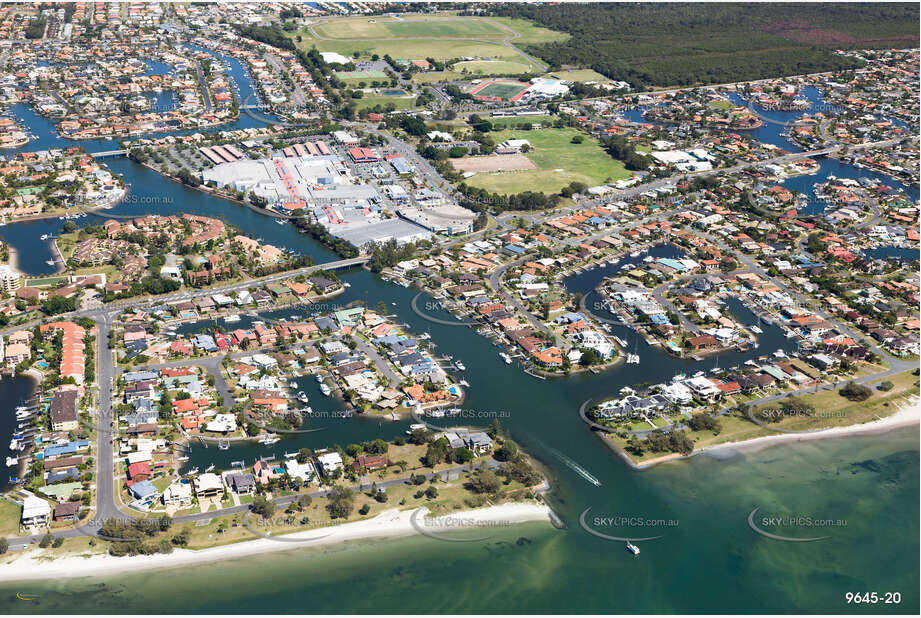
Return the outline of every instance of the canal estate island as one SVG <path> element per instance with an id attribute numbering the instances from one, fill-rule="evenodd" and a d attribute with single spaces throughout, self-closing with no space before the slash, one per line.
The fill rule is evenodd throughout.
<path id="1" fill-rule="evenodd" d="M 400 552 L 392 537 L 416 537 L 465 566 L 486 558 L 487 570 L 522 551 L 518 570 L 548 554 L 588 564 L 596 548 L 615 565 L 649 558 L 646 547 L 697 516 L 649 512 L 698 495 L 674 479 L 685 471 L 743 475 L 770 445 L 792 462 L 835 440 L 894 441 L 919 425 L 919 54 L 917 5 L 839 5 L 826 30 L 806 31 L 789 24 L 822 22 L 824 5 L 643 5 L 340 3 L 45 3 L 0 6 L 0 428 L 8 442 L 0 509 L 0 583 L 112 578 L 156 566 L 200 577 L 197 567 L 279 551 L 279 563 L 374 547 Z M 705 613 L 728 608 L 696 601 L 642 605 L 642 598 L 598 611 Z M 404 611 L 528 613 L 528 608 L 471 601 Z M 738 517 L 751 543 L 798 537 L 789 526 L 769 533 L 755 526 L 753 504 Z M 727 55 L 745 53 L 745 68 L 697 53 L 718 30 Z M 693 34 L 679 42 L 687 11 L 714 14 Z M 917 473 L 917 446 L 887 481 Z M 848 612 L 803 601 L 775 611 Z M 916 564 L 900 594 L 917 609 Z M 846 575 L 863 586 L 882 585 L 855 566 Z M 883 470 L 874 450 L 853 471 Z M 67 613 L 35 593 L 38 611 Z M 241 589 L 229 613 L 253 607 Z M 763 494 L 786 495 L 768 474 Z M 780 59 L 779 47 L 796 49 L 797 62 Z M 601 518 L 602 505 L 624 521 Z M 403 611 L 387 602 L 373 611 Z M 315 611 L 352 611 L 347 604 Z"/>

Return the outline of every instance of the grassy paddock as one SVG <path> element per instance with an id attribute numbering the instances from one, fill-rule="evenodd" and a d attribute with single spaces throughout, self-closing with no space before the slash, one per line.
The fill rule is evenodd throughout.
<path id="1" fill-rule="evenodd" d="M 296 44 L 301 48 L 307 50 L 314 46 L 321 52 L 336 52 L 352 59 L 353 53 L 358 51 L 361 59 L 369 59 L 373 53 L 383 57 L 388 54 L 395 59 L 421 60 L 430 57 L 439 60 L 448 60 L 465 56 L 474 57 L 488 57 L 513 61 L 522 58 L 511 49 L 500 43 L 459 39 L 389 40 L 364 39 L 349 41 L 319 40 L 311 37 L 308 31 L 304 30 L 299 33 L 303 36 L 302 42 Z"/>
<path id="2" fill-rule="evenodd" d="M 547 74 L 548 78 L 579 82 L 586 82 L 591 81 L 606 82 L 610 81 L 607 77 L 595 71 L 588 69 L 574 69 L 570 70 L 562 70 Z"/>
<path id="3" fill-rule="evenodd" d="M 467 61 L 455 63 L 452 68 L 454 72 L 466 73 L 468 75 L 517 75 L 534 71 L 534 65 L 527 63 L 514 62 L 499 60 L 479 60 L 477 61 Z"/>
<path id="4" fill-rule="evenodd" d="M 532 145 L 532 151 L 526 155 L 537 166 L 536 170 L 490 174 L 478 174 L 466 180 L 467 184 L 503 194 L 519 193 L 528 190 L 550 193 L 558 191 L 572 182 L 582 182 L 590 186 L 601 184 L 607 179 L 616 180 L 629 177 L 631 173 L 625 169 L 622 163 L 612 158 L 604 151 L 599 143 L 574 129 L 543 129 L 531 131 L 507 130 L 490 134 L 497 143 L 510 139 L 527 139 Z M 582 144 L 571 144 L 574 135 L 581 135 L 585 138 Z"/>
<path id="5" fill-rule="evenodd" d="M 503 39 L 509 36 L 509 32 L 505 29 L 489 20 L 473 17 L 409 16 L 398 18 L 375 16 L 362 16 L 358 17 L 334 19 L 313 28 L 319 36 L 327 38 L 350 39 L 375 39 L 409 37 L 497 38 Z"/>

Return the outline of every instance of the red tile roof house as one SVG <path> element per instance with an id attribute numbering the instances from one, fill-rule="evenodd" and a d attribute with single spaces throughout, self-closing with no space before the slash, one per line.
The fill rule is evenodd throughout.
<path id="1" fill-rule="evenodd" d="M 138 462 L 128 466 L 127 473 L 128 477 L 132 482 L 136 482 L 146 480 L 150 475 L 150 465 L 146 462 Z"/>
<path id="2" fill-rule="evenodd" d="M 356 459 L 352 464 L 353 469 L 357 471 L 365 470 L 372 471 L 385 468 L 391 464 L 387 457 L 382 455 L 363 455 L 356 458 Z"/>
<path id="3" fill-rule="evenodd" d="M 272 479 L 280 477 L 282 475 L 274 471 L 272 465 L 263 460 L 259 460 L 253 465 L 254 476 L 259 484 L 268 484 Z"/>
<path id="4" fill-rule="evenodd" d="M 188 341 L 181 340 L 171 342 L 170 350 L 172 354 L 175 354 L 185 356 L 191 356 L 193 352 L 193 348 L 192 343 Z"/>

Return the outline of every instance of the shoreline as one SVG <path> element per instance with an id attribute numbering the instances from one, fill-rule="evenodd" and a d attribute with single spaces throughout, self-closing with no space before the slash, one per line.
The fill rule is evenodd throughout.
<path id="1" fill-rule="evenodd" d="M 255 539 L 201 550 L 176 549 L 170 554 L 141 555 L 124 557 L 116 557 L 108 554 L 82 555 L 77 554 L 53 558 L 43 556 L 43 550 L 33 549 L 0 564 L 0 582 L 97 577 L 144 570 L 169 568 L 234 559 L 280 551 L 291 551 L 303 547 L 318 547 L 371 538 L 396 538 L 423 534 L 437 536 L 439 530 L 450 530 L 450 526 L 433 526 L 434 532 L 427 534 L 420 531 L 412 519 L 415 514 L 421 521 L 423 514 L 416 515 L 418 509 L 399 511 L 391 508 L 368 520 L 345 523 L 333 527 L 323 536 L 315 539 L 317 530 L 311 529 L 283 536 L 287 540 L 293 540 L 305 535 L 307 539 L 301 543 L 277 542 L 268 538 Z M 454 528 L 467 527 L 503 528 L 518 523 L 542 521 L 552 522 L 550 508 L 543 504 L 515 502 L 480 509 L 458 512 L 433 519 L 443 521 L 457 521 L 465 519 L 474 525 L 455 524 Z"/>
<path id="2" fill-rule="evenodd" d="M 773 435 L 761 436 L 737 442 L 728 442 L 696 449 L 689 454 L 667 453 L 653 459 L 639 463 L 606 434 L 600 436 L 603 442 L 617 454 L 634 470 L 645 470 L 666 462 L 687 459 L 700 455 L 720 455 L 722 451 L 733 451 L 737 453 L 756 452 L 776 445 L 832 438 L 843 438 L 864 435 L 877 435 L 903 428 L 921 424 L 921 397 L 915 396 L 908 401 L 899 405 L 894 413 L 888 416 L 864 423 L 821 429 L 800 433 L 777 433 Z"/>
<path id="3" fill-rule="evenodd" d="M 899 405 L 893 414 L 864 423 L 835 427 L 800 433 L 778 433 L 777 435 L 763 436 L 739 442 L 731 442 L 705 447 L 697 451 L 692 452 L 690 456 L 701 454 L 712 454 L 721 451 L 756 452 L 777 444 L 809 441 L 818 439 L 839 438 L 863 435 L 876 435 L 903 428 L 918 425 L 921 421 L 921 398 L 914 396 L 906 402 Z"/>

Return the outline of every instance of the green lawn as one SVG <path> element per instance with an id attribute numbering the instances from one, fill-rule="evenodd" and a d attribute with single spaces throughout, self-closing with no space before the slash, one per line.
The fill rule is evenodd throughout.
<path id="1" fill-rule="evenodd" d="M 376 53 L 382 56 L 387 54 L 396 59 L 418 60 L 430 57 L 443 60 L 461 57 L 490 58 L 521 63 L 523 58 L 501 42 L 509 38 L 516 46 L 566 40 L 569 35 L 541 27 L 529 21 L 520 19 L 467 17 L 441 14 L 407 16 L 397 19 L 391 17 L 369 16 L 338 18 L 313 26 L 320 38 L 315 37 L 305 28 L 291 34 L 292 38 L 299 34 L 303 41 L 297 45 L 305 49 L 315 46 L 321 51 L 337 52 L 350 57 L 357 51 L 364 59 Z M 508 27 L 520 35 L 517 39 Z"/>
<path id="2" fill-rule="evenodd" d="M 421 73 L 414 73 L 411 78 L 412 83 L 425 84 L 447 81 L 454 81 L 464 79 L 465 76 L 457 72 L 448 70 L 450 71 L 433 71 Z"/>
<path id="3" fill-rule="evenodd" d="M 488 20 L 474 17 L 432 16 L 407 16 L 399 18 L 376 16 L 360 16 L 362 17 L 338 18 L 313 27 L 320 37 L 342 39 L 378 39 L 400 37 L 443 37 L 466 38 L 493 38 L 502 39 L 509 36 L 509 31 Z"/>
<path id="4" fill-rule="evenodd" d="M 531 124 L 538 124 L 551 125 L 558 117 L 547 114 L 548 115 L 534 116 L 498 117 L 489 117 L 488 120 L 493 127 L 512 129 L 526 124 L 529 128 Z"/>
<path id="5" fill-rule="evenodd" d="M 547 74 L 547 78 L 558 79 L 576 82 L 584 82 L 593 81 L 606 82 L 610 79 L 601 74 L 589 69 L 573 69 L 569 70 L 562 70 Z"/>
<path id="6" fill-rule="evenodd" d="M 521 36 L 512 40 L 513 44 L 519 45 L 523 45 L 565 41 L 569 38 L 569 34 L 552 30 L 538 25 L 530 20 L 504 17 L 490 17 L 492 21 L 500 23 L 512 29 Z"/>
<path id="7" fill-rule="evenodd" d="M 344 82 L 350 83 L 379 81 L 380 82 L 388 82 L 391 80 L 384 71 L 342 71 L 333 73 L 336 78 Z"/>
<path id="8" fill-rule="evenodd" d="M 19 532 L 19 524 L 21 516 L 21 506 L 4 499 L 0 501 L 0 536 L 16 536 Z"/>
<path id="9" fill-rule="evenodd" d="M 737 106 L 730 101 L 725 99 L 719 99 L 721 100 L 710 101 L 709 104 L 712 107 L 722 110 L 728 110 L 732 109 Z"/>
<path id="10" fill-rule="evenodd" d="M 526 155 L 539 169 L 514 172 L 492 173 L 480 173 L 464 181 L 469 185 L 483 188 L 501 194 L 519 193 L 528 190 L 548 193 L 557 192 L 572 182 L 580 182 L 593 186 L 604 183 L 608 178 L 612 181 L 629 177 L 632 173 L 625 169 L 622 163 L 612 158 L 604 151 L 599 143 L 575 129 L 544 129 L 532 131 L 506 130 L 489 134 L 498 143 L 510 139 L 528 139 L 533 149 Z M 574 135 L 581 135 L 585 138 L 582 144 L 571 144 Z"/>
<path id="11" fill-rule="evenodd" d="M 376 95 L 365 95 L 360 99 L 354 99 L 358 109 L 372 108 L 379 104 L 384 107 L 389 103 L 394 104 L 396 109 L 412 109 L 415 97 Z"/>
<path id="12" fill-rule="evenodd" d="M 510 60 L 520 60 L 521 56 L 499 42 L 479 41 L 459 39 L 379 40 L 369 39 L 347 40 L 319 40 L 311 37 L 307 30 L 299 31 L 303 38 L 302 42 L 296 44 L 301 48 L 307 50 L 314 46 L 321 52 L 336 52 L 351 58 L 354 52 L 358 52 L 361 59 L 368 59 L 374 54 L 381 56 L 388 54 L 394 59 L 421 60 L 430 57 L 439 60 L 447 60 L 464 56 L 475 57 L 485 57 Z"/>
<path id="13" fill-rule="evenodd" d="M 476 76 L 479 75 L 516 75 L 533 71 L 535 67 L 531 63 L 505 61 L 499 60 L 480 60 L 478 61 L 467 61 L 455 63 L 452 68 L 454 72 L 459 72 L 463 74 Z"/>
<path id="14" fill-rule="evenodd" d="M 49 277 L 45 278 L 26 279 L 25 285 L 29 287 L 51 287 L 56 286 L 67 281 L 67 277 Z"/>

